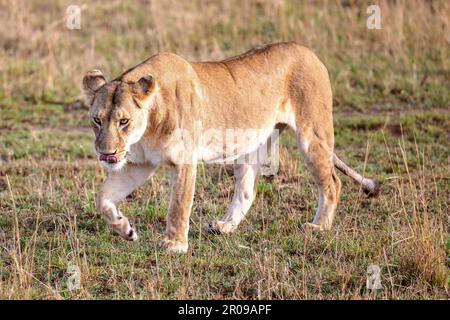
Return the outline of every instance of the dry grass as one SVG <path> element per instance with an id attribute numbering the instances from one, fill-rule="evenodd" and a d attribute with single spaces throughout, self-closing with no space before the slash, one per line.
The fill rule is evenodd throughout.
<path id="1" fill-rule="evenodd" d="M 448 298 L 450 241 L 449 232 L 449 130 L 449 30 L 450 3 L 446 1 L 379 1 L 382 12 L 382 30 L 368 31 L 365 25 L 367 2 L 353 1 L 183 1 L 95 2 L 83 6 L 82 30 L 66 30 L 64 17 L 65 9 L 72 1 L 0 1 L 0 69 L 0 298 L 13 299 L 124 298 L 305 299 L 413 299 Z M 352 166 L 382 180 L 384 188 L 379 198 L 369 200 L 347 179 L 343 177 L 343 193 L 334 229 L 324 234 L 306 235 L 300 232 L 301 223 L 312 219 L 318 196 L 298 154 L 293 137 L 289 133 L 282 138 L 280 174 L 272 179 L 263 179 L 258 186 L 258 196 L 247 219 L 235 234 L 228 236 L 209 235 L 206 231 L 207 222 L 224 213 L 231 200 L 233 180 L 218 167 L 200 166 L 190 236 L 191 249 L 185 257 L 168 255 L 156 248 L 163 234 L 168 197 L 168 175 L 164 169 L 121 206 L 136 224 L 141 237 L 139 243 L 127 243 L 113 236 L 93 208 L 95 191 L 105 174 L 94 158 L 86 108 L 75 101 L 80 98 L 79 82 L 86 70 L 99 66 L 111 78 L 157 51 L 170 50 L 192 59 L 217 59 L 242 52 L 254 45 L 279 40 L 295 40 L 313 49 L 329 68 L 335 94 L 336 151 Z M 366 288 L 366 269 L 371 263 L 381 266 L 382 291 L 371 291 Z M 69 262 L 77 265 L 81 272 L 81 289 L 70 291 L 67 287 Z"/>
<path id="2" fill-rule="evenodd" d="M 100 1 L 82 5 L 82 30 L 68 30 L 65 26 L 64 13 L 71 0 L 46 2 L 38 1 L 0 1 L 0 18 L 2 22 L 0 33 L 0 56 L 3 62 L 1 88 L 5 97 L 11 96 L 36 100 L 70 101 L 79 96 L 79 83 L 84 72 L 96 66 L 104 70 L 112 78 L 155 52 L 166 50 L 175 52 L 190 59 L 217 59 L 240 53 L 257 44 L 282 40 L 295 40 L 313 49 L 326 64 L 332 76 L 337 108 L 361 109 L 367 104 L 412 103 L 435 107 L 448 105 L 449 97 L 448 89 L 450 13 L 449 1 L 379 1 L 382 13 L 382 29 L 369 31 L 366 27 L 366 9 L 369 2 L 353 1 L 336 1 L 313 2 L 272 0 L 230 1 L 141 1 L 137 2 L 115 1 L 105 4 Z"/>

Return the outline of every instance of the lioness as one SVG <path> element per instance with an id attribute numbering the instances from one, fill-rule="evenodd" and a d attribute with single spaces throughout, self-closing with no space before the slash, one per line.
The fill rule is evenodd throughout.
<path id="1" fill-rule="evenodd" d="M 197 162 L 202 161 L 209 163 L 222 159 L 239 160 L 263 146 L 273 131 L 291 127 L 295 132 L 299 147 L 318 189 L 319 198 L 317 211 L 313 221 L 305 224 L 305 228 L 319 231 L 331 229 L 340 194 L 341 183 L 335 171 L 335 166 L 361 184 L 366 193 L 375 194 L 379 191 L 377 183 L 360 175 L 345 165 L 334 153 L 334 139 L 332 109 L 332 93 L 327 69 L 310 50 L 293 42 L 285 42 L 261 46 L 238 56 L 218 62 L 204 62 L 192 63 L 172 53 L 158 53 L 108 83 L 100 70 L 88 71 L 82 80 L 87 102 L 91 107 L 90 114 L 95 137 L 95 148 L 108 174 L 96 198 L 97 209 L 116 233 L 128 240 L 137 240 L 137 234 L 127 218 L 118 209 L 116 204 L 145 182 L 161 164 L 168 164 L 172 168 L 171 191 L 165 237 L 161 245 L 173 252 L 187 252 L 189 221 L 193 201 Z M 247 213 L 254 199 L 258 178 L 261 168 L 260 164 L 235 161 L 234 169 L 235 185 L 234 197 L 227 213 L 219 220 L 211 224 L 211 230 L 222 233 L 229 233 L 235 230 Z M 192 144 L 180 143 L 180 131 L 199 135 L 212 128 L 220 130 L 252 128 L 258 130 L 251 142 L 239 144 L 230 154 L 214 136 Z M 180 161 L 180 151 L 184 155 Z"/>

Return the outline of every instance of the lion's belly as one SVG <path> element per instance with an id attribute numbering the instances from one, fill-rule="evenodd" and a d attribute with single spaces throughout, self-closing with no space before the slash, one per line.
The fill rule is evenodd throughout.
<path id="1" fill-rule="evenodd" d="M 265 144 L 268 139 L 274 131 L 274 127 L 269 127 L 265 129 L 243 129 L 231 130 L 233 129 L 219 131 L 215 134 L 207 135 L 198 143 L 198 147 L 196 149 L 196 157 L 198 161 L 209 163 L 220 163 L 231 164 L 235 160 L 243 156 L 254 152 L 261 146 Z"/>

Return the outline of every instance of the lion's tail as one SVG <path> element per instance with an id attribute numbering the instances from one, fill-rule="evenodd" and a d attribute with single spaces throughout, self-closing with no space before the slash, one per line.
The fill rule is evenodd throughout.
<path id="1" fill-rule="evenodd" d="M 340 171 L 351 178 L 358 183 L 362 185 L 363 190 L 365 194 L 371 197 L 375 197 L 379 194 L 381 186 L 379 183 L 372 179 L 366 178 L 361 175 L 351 168 L 346 165 L 342 160 L 338 158 L 336 154 L 333 154 L 333 158 L 334 164 Z"/>

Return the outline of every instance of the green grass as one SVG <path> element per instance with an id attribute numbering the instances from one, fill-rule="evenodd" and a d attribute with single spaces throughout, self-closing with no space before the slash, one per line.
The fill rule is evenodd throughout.
<path id="1" fill-rule="evenodd" d="M 301 232 L 301 224 L 312 219 L 317 204 L 317 194 L 309 175 L 304 169 L 291 132 L 282 136 L 280 174 L 271 179 L 262 179 L 258 186 L 258 196 L 248 216 L 235 234 L 224 236 L 207 234 L 208 222 L 224 213 L 231 200 L 234 179 L 221 172 L 218 166 L 200 167 L 189 236 L 190 248 L 187 255 L 169 255 L 157 247 L 163 236 L 169 191 L 169 176 L 165 168 L 121 206 L 122 210 L 137 226 L 141 239 L 136 243 L 126 242 L 113 235 L 94 209 L 94 195 L 105 174 L 91 153 L 92 134 L 83 127 L 72 127 L 62 132 L 57 126 L 44 131 L 40 130 L 41 113 L 36 113 L 28 123 L 15 122 L 14 129 L 2 129 L 1 144 L 9 146 L 0 154 L 3 158 L 0 185 L 0 244 L 0 298 L 171 298 L 205 298 L 284 299 L 307 298 L 315 299 L 426 298 L 445 298 L 448 284 L 448 227 L 449 145 L 446 130 L 450 125 L 450 113 L 424 112 L 397 116 L 391 114 L 362 117 L 357 114 L 335 115 L 336 151 L 353 167 L 383 181 L 383 191 L 379 198 L 367 199 L 349 179 L 343 177 L 343 191 L 334 228 L 329 232 L 309 236 Z M 372 262 L 381 266 L 384 289 L 376 293 L 366 290 L 366 269 Z M 66 283 L 68 278 L 67 267 L 70 261 L 81 267 L 82 285 L 80 290 L 68 291 Z M 75 118 L 79 111 L 59 112 L 57 105 L 39 108 L 56 121 L 64 122 L 67 117 Z M 22 113 L 9 112 L 8 119 L 21 118 Z"/>

